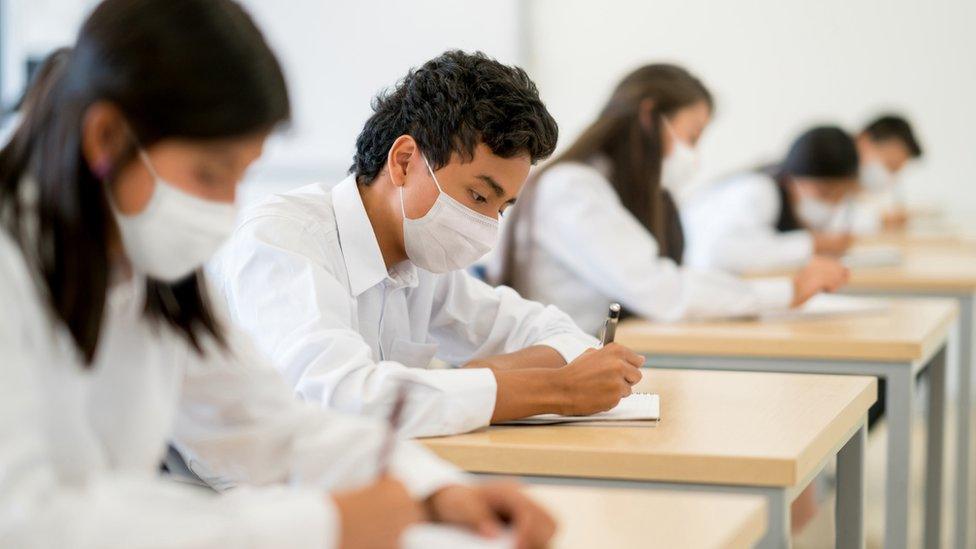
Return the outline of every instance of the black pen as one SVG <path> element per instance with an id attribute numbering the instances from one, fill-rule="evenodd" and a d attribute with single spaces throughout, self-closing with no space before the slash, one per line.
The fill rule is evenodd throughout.
<path id="1" fill-rule="evenodd" d="M 604 326 L 602 341 L 602 347 L 614 342 L 616 326 L 619 319 L 621 308 L 620 303 L 612 303 L 609 307 L 608 316 Z"/>

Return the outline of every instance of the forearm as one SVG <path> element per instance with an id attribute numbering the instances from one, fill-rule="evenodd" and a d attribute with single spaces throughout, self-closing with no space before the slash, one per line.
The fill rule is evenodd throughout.
<path id="1" fill-rule="evenodd" d="M 561 413 L 564 407 L 565 393 L 558 380 L 558 370 L 542 368 L 526 368 L 511 370 L 494 370 L 497 386 L 495 406 L 491 420 L 492 424 L 544 413 Z"/>
<path id="2" fill-rule="evenodd" d="M 566 361 L 558 351 L 546 345 L 536 345 L 515 352 L 475 359 L 465 364 L 464 368 L 489 368 L 493 370 L 516 370 L 532 368 L 548 369 L 561 367 L 566 365 Z"/>

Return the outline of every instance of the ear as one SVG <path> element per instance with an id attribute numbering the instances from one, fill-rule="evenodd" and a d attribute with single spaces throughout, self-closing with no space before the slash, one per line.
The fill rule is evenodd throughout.
<path id="1" fill-rule="evenodd" d="M 400 135 L 394 142 L 390 149 L 388 156 L 387 168 L 389 172 L 390 179 L 394 186 L 400 187 L 405 184 L 405 178 L 410 162 L 415 159 L 415 154 L 420 151 L 416 142 L 412 136 L 408 135 Z"/>
<path id="2" fill-rule="evenodd" d="M 128 132 L 125 119 L 120 110 L 112 103 L 105 101 L 99 101 L 88 107 L 83 115 L 81 131 L 81 149 L 90 170 L 101 179 L 107 178 L 112 171 L 117 168 L 114 164 L 126 148 L 128 141 Z"/>
<path id="3" fill-rule="evenodd" d="M 645 130 L 651 130 L 653 123 L 653 116 L 655 105 L 654 99 L 649 98 L 643 98 L 638 105 L 638 115 L 640 123 Z"/>

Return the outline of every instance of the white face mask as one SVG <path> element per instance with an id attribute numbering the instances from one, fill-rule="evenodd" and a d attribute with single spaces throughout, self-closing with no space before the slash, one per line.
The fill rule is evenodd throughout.
<path id="1" fill-rule="evenodd" d="M 860 182 L 867 190 L 876 192 L 885 190 L 895 186 L 897 181 L 896 175 L 892 172 L 888 170 L 882 162 L 878 160 L 870 160 L 861 167 L 859 176 Z"/>
<path id="2" fill-rule="evenodd" d="M 810 230 L 821 231 L 828 229 L 828 228 L 838 212 L 838 207 L 830 203 L 817 198 L 809 197 L 801 197 L 798 203 L 797 214 L 801 220 Z"/>
<path id="3" fill-rule="evenodd" d="M 127 256 L 136 271 L 163 282 L 174 282 L 187 276 L 206 262 L 232 233 L 236 222 L 237 208 L 235 204 L 206 200 L 187 193 L 160 178 L 145 152 L 140 150 L 140 157 L 154 179 L 154 192 L 143 211 L 134 215 L 121 214 L 113 205 L 113 210 Z"/>
<path id="4" fill-rule="evenodd" d="M 403 186 L 399 187 L 406 253 L 411 261 L 420 268 L 436 273 L 443 273 L 468 267 L 490 251 L 496 244 L 499 226 L 498 220 L 478 213 L 465 206 L 444 192 L 425 157 L 425 164 L 439 192 L 436 202 L 422 218 L 410 219 L 406 217 L 403 199 Z"/>
<path id="5" fill-rule="evenodd" d="M 671 153 L 665 157 L 662 164 L 661 185 L 673 195 L 692 182 L 698 168 L 698 157 L 696 149 L 678 137 L 666 119 L 664 123 L 671 135 L 673 144 Z"/>

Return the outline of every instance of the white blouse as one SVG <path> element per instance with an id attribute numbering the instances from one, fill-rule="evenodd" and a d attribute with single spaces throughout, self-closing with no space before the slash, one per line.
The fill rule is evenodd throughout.
<path id="1" fill-rule="evenodd" d="M 23 253 L 5 230 L 0 230 L 0 543 L 2 547 L 268 547 L 335 547 L 339 533 L 338 516 L 325 491 L 362 485 L 375 476 L 378 451 L 386 429 L 371 420 L 335 415 L 298 402 L 278 375 L 238 331 L 228 328 L 228 352 L 207 341 L 205 358 L 198 355 L 171 329 L 144 317 L 144 279 L 114 285 L 107 299 L 100 343 L 92 368 L 86 369 L 65 327 L 54 319 Z M 456 470 L 413 443 L 403 441 L 396 451 L 391 469 L 418 499 L 462 477 Z M 170 440 L 187 456 L 190 467 L 217 487 L 239 486 L 220 495 L 160 478 L 157 469 Z"/>
<path id="2" fill-rule="evenodd" d="M 792 299 L 792 283 L 786 279 L 776 279 L 745 281 L 718 271 L 684 268 L 668 258 L 660 257 L 658 245 L 654 237 L 623 205 L 600 165 L 566 162 L 547 169 L 537 182 L 531 229 L 516 229 L 518 264 L 523 287 L 519 288 L 525 297 L 555 306 L 565 311 L 587 332 L 596 333 L 605 320 L 608 305 L 615 300 L 637 315 L 657 321 L 754 315 L 764 310 L 788 307 Z M 491 258 L 489 272 L 498 273 L 501 252 Z"/>
<path id="3" fill-rule="evenodd" d="M 691 267 L 723 269 L 734 272 L 767 271 L 798 267 L 810 261 L 814 255 L 813 238 L 808 230 L 778 231 L 776 226 L 783 206 L 775 179 L 763 173 L 745 173 L 715 182 L 699 192 L 694 198 L 683 205 L 682 214 L 687 246 L 684 260 Z"/>

